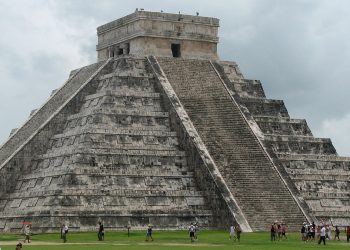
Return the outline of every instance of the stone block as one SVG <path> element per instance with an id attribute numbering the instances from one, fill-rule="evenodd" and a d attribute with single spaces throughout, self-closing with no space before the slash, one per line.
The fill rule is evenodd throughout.
<path id="1" fill-rule="evenodd" d="M 169 201 L 168 197 L 146 197 L 146 202 L 148 206 L 168 206 L 170 205 L 170 201 Z"/>
<path id="2" fill-rule="evenodd" d="M 12 201 L 10 207 L 12 208 L 16 208 L 20 207 L 22 200 L 23 199 L 16 199 Z"/>
<path id="3" fill-rule="evenodd" d="M 186 197 L 186 201 L 189 206 L 200 206 L 205 204 L 204 198 L 202 197 Z"/>

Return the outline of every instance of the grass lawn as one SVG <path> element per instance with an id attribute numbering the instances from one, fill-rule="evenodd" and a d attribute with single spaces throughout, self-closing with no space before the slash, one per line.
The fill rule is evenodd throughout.
<path id="1" fill-rule="evenodd" d="M 68 242 L 64 245 L 58 234 L 45 234 L 33 235 L 31 244 L 25 243 L 22 249 L 55 250 L 76 250 L 80 249 L 95 250 L 113 250 L 111 249 L 126 250 L 140 249 L 151 250 L 165 249 L 167 250 L 174 249 L 179 250 L 186 249 L 225 250 L 229 249 L 250 250 L 270 250 L 311 249 L 336 249 L 341 250 L 350 249 L 350 243 L 347 243 L 344 238 L 340 241 L 327 241 L 327 246 L 318 245 L 314 242 L 303 243 L 300 239 L 299 233 L 290 233 L 287 240 L 271 242 L 269 238 L 269 232 L 249 233 L 243 233 L 241 237 L 241 243 L 229 241 L 228 232 L 220 231 L 200 231 L 197 242 L 191 243 L 186 231 L 159 231 L 154 230 L 154 242 L 145 242 L 145 232 L 141 231 L 132 231 L 128 239 L 126 232 L 106 232 L 105 241 L 101 242 L 97 241 L 97 233 L 93 232 L 79 233 L 70 232 L 67 236 Z M 14 250 L 16 245 L 19 240 L 23 240 L 23 236 L 16 234 L 0 234 L 0 246 L 1 250 Z"/>

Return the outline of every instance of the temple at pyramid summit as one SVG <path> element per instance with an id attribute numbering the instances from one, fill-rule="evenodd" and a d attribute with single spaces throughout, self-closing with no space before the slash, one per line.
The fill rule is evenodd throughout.
<path id="1" fill-rule="evenodd" d="M 150 223 L 157 229 L 185 229 L 192 221 L 202 228 L 226 228 L 232 224 L 239 224 L 244 232 L 268 230 L 268 225 L 276 221 L 286 223 L 290 230 L 298 230 L 303 222 L 328 223 L 334 225 L 350 225 L 350 158 L 339 157 L 330 139 L 315 138 L 304 119 L 291 118 L 283 102 L 266 98 L 261 82 L 244 78 L 236 62 L 222 61 L 217 53 L 219 18 L 143 11 L 137 11 L 97 28 L 98 43 L 96 47 L 98 62 L 72 71 L 62 87 L 54 91 L 46 102 L 32 113 L 26 122 L 12 133 L 0 148 L 0 232 L 17 232 L 22 228 L 23 222 L 31 222 L 34 232 L 56 231 L 63 222 L 73 231 L 93 231 L 101 220 L 107 230 L 121 230 L 128 226 L 134 229 L 142 229 Z"/>

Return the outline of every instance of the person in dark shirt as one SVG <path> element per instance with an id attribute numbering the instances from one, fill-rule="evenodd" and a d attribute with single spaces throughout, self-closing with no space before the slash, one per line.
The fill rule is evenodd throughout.
<path id="1" fill-rule="evenodd" d="M 104 239 L 104 227 L 102 223 L 103 222 L 99 222 L 99 226 L 98 237 L 99 241 L 103 241 Z"/>
<path id="2" fill-rule="evenodd" d="M 271 234 L 271 241 L 276 241 L 276 225 L 275 224 L 271 224 L 270 232 Z"/>
<path id="3" fill-rule="evenodd" d="M 340 231 L 338 227 L 339 226 L 335 226 L 335 235 L 334 239 L 335 241 L 338 237 L 338 240 L 340 240 L 339 235 L 340 235 Z"/>
<path id="4" fill-rule="evenodd" d="M 151 225 L 149 225 L 146 233 L 146 241 L 149 241 L 150 238 L 152 242 L 153 241 L 152 232 L 153 232 L 152 229 Z"/>

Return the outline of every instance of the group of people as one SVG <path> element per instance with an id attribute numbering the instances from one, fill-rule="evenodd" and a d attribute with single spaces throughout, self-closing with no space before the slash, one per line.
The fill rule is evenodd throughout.
<path id="1" fill-rule="evenodd" d="M 316 238 L 319 244 L 323 243 L 325 245 L 327 240 L 332 240 L 332 227 L 329 225 L 323 223 L 323 224 L 316 226 L 313 221 L 310 225 L 304 222 L 300 230 L 302 239 L 305 243 L 309 241 L 315 241 Z M 271 224 L 270 230 L 271 236 L 271 241 L 287 239 L 287 227 L 285 223 L 274 222 L 276 223 Z M 240 242 L 240 238 L 242 231 L 239 225 L 231 225 L 229 231 L 229 236 L 230 240 Z M 192 222 L 188 228 L 189 235 L 191 242 L 197 241 L 198 237 L 198 225 Z M 24 244 L 27 241 L 29 244 L 31 241 L 31 223 L 24 223 L 23 228 L 23 233 L 25 236 Z M 65 244 L 67 242 L 68 226 L 62 223 L 61 228 L 61 238 Z M 104 227 L 101 221 L 100 223 L 99 221 L 98 238 L 99 242 L 104 240 Z M 149 224 L 146 233 L 146 241 L 154 240 L 152 235 L 153 231 L 151 224 Z M 340 240 L 340 230 L 338 226 L 335 226 L 334 231 L 335 233 L 334 240 Z M 346 226 L 345 233 L 347 237 L 347 242 L 350 242 L 350 226 Z M 16 250 L 22 249 L 22 243 L 17 243 Z M 128 232 L 130 228 L 128 225 Z"/>
<path id="2" fill-rule="evenodd" d="M 286 224 L 282 222 L 283 223 L 276 222 L 272 224 L 271 223 L 270 229 L 270 233 L 271 241 L 281 240 L 284 239 L 282 238 L 287 239 L 287 228 Z"/>
<path id="3" fill-rule="evenodd" d="M 326 240 L 331 240 L 332 238 L 332 226 L 327 224 L 322 223 L 322 224 L 316 226 L 314 222 L 308 225 L 305 221 L 301 229 L 301 235 L 302 239 L 305 243 L 309 241 L 315 241 L 316 238 L 318 242 L 319 245 L 323 242 L 324 246 L 326 244 Z M 338 226 L 335 226 L 334 231 L 335 235 L 334 236 L 334 240 L 340 240 L 340 230 Z M 349 243 L 350 237 L 350 226 L 346 226 L 345 232 L 347 236 L 347 240 Z"/>

